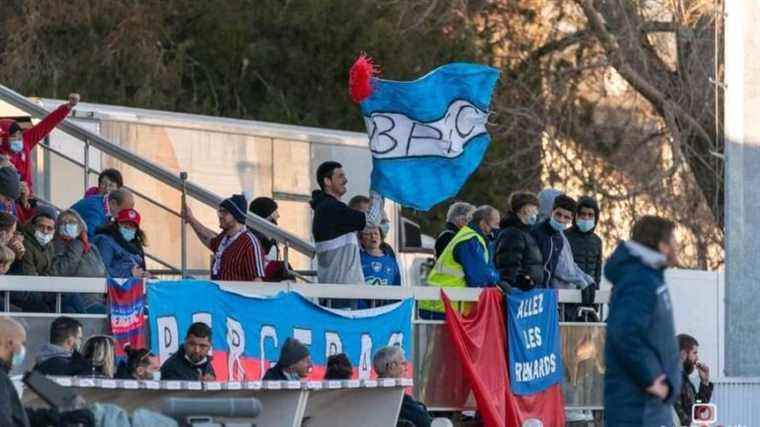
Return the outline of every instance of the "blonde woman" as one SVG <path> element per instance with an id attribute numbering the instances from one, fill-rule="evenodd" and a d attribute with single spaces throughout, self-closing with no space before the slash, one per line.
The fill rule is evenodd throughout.
<path id="1" fill-rule="evenodd" d="M 91 363 L 93 370 L 93 376 L 98 377 L 113 378 L 116 370 L 115 365 L 114 341 L 112 337 L 99 335 L 100 336 L 94 336 L 88 339 L 84 346 L 83 356 Z"/>

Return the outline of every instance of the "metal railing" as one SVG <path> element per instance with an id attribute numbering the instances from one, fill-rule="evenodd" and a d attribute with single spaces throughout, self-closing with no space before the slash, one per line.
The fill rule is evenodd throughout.
<path id="1" fill-rule="evenodd" d="M 423 286 L 381 286 L 326 284 L 317 285 L 291 282 L 268 283 L 264 282 L 236 282 L 214 281 L 224 290 L 244 295 L 259 296 L 272 296 L 284 291 L 295 291 L 308 298 L 342 299 L 395 300 L 411 298 L 417 301 L 439 300 L 441 289 L 454 301 L 476 302 L 484 288 L 443 288 Z M 107 291 L 105 278 L 84 278 L 0 275 L 0 291 L 6 295 L 4 311 L 8 311 L 9 292 L 34 292 L 57 293 L 59 301 L 61 293 L 94 293 L 103 294 Z M 568 303 L 577 304 L 582 302 L 581 290 L 558 289 L 558 301 L 563 304 Z M 595 299 L 595 304 L 608 304 L 610 291 L 597 291 Z M 147 281 L 148 287 L 152 281 Z"/>
<path id="2" fill-rule="evenodd" d="M 90 147 L 93 147 L 131 167 L 135 168 L 181 193 L 183 203 L 188 196 L 210 207 L 216 209 L 223 199 L 219 196 L 187 180 L 187 175 L 184 171 L 176 174 L 110 142 L 98 135 L 85 129 L 66 119 L 59 124 L 57 128 L 84 143 L 84 160 L 83 164 L 43 144 L 44 148 L 84 168 L 83 181 L 86 189 L 89 185 L 90 173 L 98 173 L 90 167 Z M 288 249 L 292 248 L 310 258 L 315 254 L 314 245 L 256 215 L 247 213 L 246 225 L 283 244 L 285 248 L 285 261 L 287 266 Z M 51 112 L 3 85 L 0 85 L 0 99 L 36 118 L 42 118 Z M 183 222 L 181 238 L 181 265 L 178 270 L 183 273 L 187 270 L 186 257 L 187 252 L 186 227 Z M 137 192 L 135 194 L 177 215 L 178 213 L 162 205 L 158 202 Z"/>

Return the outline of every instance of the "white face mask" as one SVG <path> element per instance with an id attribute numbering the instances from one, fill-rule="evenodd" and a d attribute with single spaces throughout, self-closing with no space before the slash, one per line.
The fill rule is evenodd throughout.
<path id="1" fill-rule="evenodd" d="M 43 233 L 37 229 L 34 234 L 35 238 L 39 242 L 41 246 L 46 246 L 53 238 L 53 233 L 49 233 L 51 234 Z"/>
<path id="2" fill-rule="evenodd" d="M 23 149 L 23 140 L 20 138 L 9 139 L 9 145 L 12 152 L 17 153 L 22 151 Z"/>

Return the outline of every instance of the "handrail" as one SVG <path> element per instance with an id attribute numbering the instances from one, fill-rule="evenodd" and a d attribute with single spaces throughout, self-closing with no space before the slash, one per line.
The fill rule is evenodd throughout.
<path id="1" fill-rule="evenodd" d="M 112 143 L 100 136 L 85 129 L 66 119 L 59 124 L 58 128 L 64 132 L 84 142 L 138 170 L 181 192 L 183 183 L 178 175 L 162 167 L 140 157 L 131 152 Z M 248 213 L 246 225 L 290 247 L 311 258 L 315 253 L 314 245 L 256 215 Z M 0 98 L 11 105 L 28 113 L 37 118 L 42 118 L 50 112 L 4 85 L 0 85 Z M 191 197 L 211 207 L 216 209 L 223 199 L 197 185 L 187 182 L 186 186 L 187 192 Z"/>
<path id="2" fill-rule="evenodd" d="M 271 296 L 284 291 L 295 291 L 308 298 L 374 299 L 389 300 L 412 298 L 416 300 L 438 300 L 441 289 L 454 301 L 477 301 L 483 288 L 443 288 L 423 286 L 381 286 L 326 284 L 306 284 L 289 282 L 271 283 L 215 281 L 221 289 L 243 295 L 260 296 Z M 101 278 L 42 277 L 38 276 L 6 276 L 0 276 L 0 291 L 54 292 L 106 293 L 106 280 Z M 581 290 L 558 289 L 558 299 L 559 303 L 582 303 Z M 597 291 L 595 297 L 595 303 L 604 304 L 609 303 L 610 291 Z M 153 282 L 147 281 L 148 287 Z"/>

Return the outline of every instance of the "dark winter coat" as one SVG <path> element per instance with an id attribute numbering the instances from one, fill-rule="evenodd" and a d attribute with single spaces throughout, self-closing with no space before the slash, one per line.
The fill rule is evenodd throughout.
<path id="1" fill-rule="evenodd" d="M 494 262 L 502 280 L 517 288 L 524 290 L 529 290 L 543 282 L 544 272 L 543 256 L 536 241 L 530 232 L 530 226 L 526 225 L 514 214 L 510 214 L 502 224 L 502 229 L 495 242 L 495 249 Z"/>
<path id="2" fill-rule="evenodd" d="M 453 238 L 460 229 L 453 223 L 447 222 L 444 227 L 444 229 L 437 237 L 435 243 L 435 255 L 436 259 L 442 254 L 448 244 Z"/>
<path id="3" fill-rule="evenodd" d="M 30 423 L 25 410 L 21 403 L 20 399 L 16 390 L 5 369 L 0 369 L 0 425 L 10 427 L 29 427 Z"/>
<path id="4" fill-rule="evenodd" d="M 35 231 L 33 226 L 30 224 L 21 228 L 20 231 L 24 237 L 24 243 L 25 253 L 22 262 L 23 275 L 32 276 L 48 276 L 52 263 L 53 249 L 51 243 L 43 247 L 38 241 L 35 236 Z"/>
<path id="5" fill-rule="evenodd" d="M 411 422 L 416 427 L 430 427 L 432 422 L 432 418 L 428 412 L 424 404 L 418 402 L 413 398 L 407 394 L 404 394 L 401 408 L 400 409 L 399 420 L 405 420 Z"/>
<path id="6" fill-rule="evenodd" d="M 711 383 L 705 384 L 700 381 L 700 385 L 698 390 L 690 381 L 688 376 L 684 371 L 682 378 L 682 387 L 678 399 L 675 404 L 675 409 L 682 426 L 690 426 L 692 423 L 692 406 L 699 401 L 702 403 L 709 403 L 711 399 L 714 385 Z"/>
<path id="7" fill-rule="evenodd" d="M 262 380 L 267 381 L 284 381 L 288 380 L 287 376 L 283 372 L 282 368 L 279 364 L 275 364 L 275 365 L 268 369 L 262 379 Z"/>
<path id="8" fill-rule="evenodd" d="M 70 351 L 60 346 L 52 344 L 44 344 L 37 353 L 36 363 L 33 369 L 45 375 L 62 376 L 92 376 L 93 370 L 90 361 L 85 358 L 77 351 Z"/>
<path id="9" fill-rule="evenodd" d="M 343 284 L 351 284 L 364 283 L 358 239 L 356 233 L 364 229 L 367 223 L 367 218 L 365 213 L 351 208 L 334 197 L 320 190 L 315 190 L 312 194 L 311 206 L 314 211 L 312 229 L 317 255 L 317 270 L 319 283 Z"/>
<path id="10" fill-rule="evenodd" d="M 530 231 L 538 246 L 541 252 L 543 260 L 543 282 L 537 287 L 544 288 L 550 288 L 551 280 L 556 270 L 560 255 L 564 245 L 564 239 L 561 233 L 553 228 L 550 224 L 548 218 L 532 227 Z"/>
<path id="11" fill-rule="evenodd" d="M 603 247 L 601 238 L 595 233 L 596 225 L 587 232 L 582 232 L 575 223 L 565 234 L 570 244 L 575 262 L 584 272 L 593 278 L 597 289 L 601 280 L 602 268 Z M 583 207 L 592 208 L 595 212 L 595 222 L 599 220 L 599 210 L 597 202 L 593 199 L 589 197 L 583 197 L 579 199 L 578 210 Z"/>
<path id="12" fill-rule="evenodd" d="M 671 426 L 673 421 L 673 406 L 681 389 L 681 365 L 675 333 L 672 306 L 669 292 L 664 280 L 664 255 L 635 242 L 624 242 L 618 246 L 605 267 L 605 276 L 613 284 L 607 328 L 605 351 L 606 368 L 604 391 L 606 426 Z M 671 390 L 665 401 L 647 393 L 645 389 L 652 384 L 663 373 Z"/>
<path id="13" fill-rule="evenodd" d="M 191 363 L 185 356 L 184 344 L 161 366 L 161 380 L 172 380 L 199 381 L 201 375 L 215 375 L 214 369 L 209 358 L 202 363 L 197 365 Z"/>

